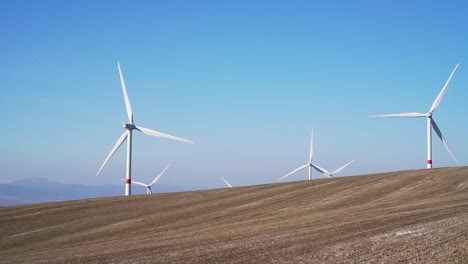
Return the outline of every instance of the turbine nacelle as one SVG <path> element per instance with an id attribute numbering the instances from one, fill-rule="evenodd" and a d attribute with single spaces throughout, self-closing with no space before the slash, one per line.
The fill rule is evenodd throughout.
<path id="1" fill-rule="evenodd" d="M 128 130 L 131 130 L 136 129 L 136 126 L 133 124 L 124 123 L 122 124 L 123 128 L 124 128 Z"/>

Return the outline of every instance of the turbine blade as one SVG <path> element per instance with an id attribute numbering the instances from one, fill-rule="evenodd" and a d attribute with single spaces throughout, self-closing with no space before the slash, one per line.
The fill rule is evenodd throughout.
<path id="1" fill-rule="evenodd" d="M 305 164 L 307 165 L 304 165 L 296 169 L 284 176 L 278 179 L 278 181 L 283 179 L 303 169 L 309 166 L 309 164 Z"/>
<path id="2" fill-rule="evenodd" d="M 170 166 L 172 164 L 168 164 L 161 172 L 161 173 L 148 185 L 151 186 L 156 183 L 159 179 Z"/>
<path id="3" fill-rule="evenodd" d="M 321 173 L 326 176 L 331 177 L 332 174 L 330 172 L 323 168 L 315 164 L 312 164 L 313 169 L 314 168 Z"/>
<path id="4" fill-rule="evenodd" d="M 372 118 L 378 118 L 395 117 L 411 118 L 426 117 L 427 117 L 427 114 L 421 113 L 413 112 L 411 113 L 405 113 L 393 114 L 377 115 L 369 116 Z"/>
<path id="5" fill-rule="evenodd" d="M 124 98 L 126 107 L 126 109 L 129 120 L 130 123 L 133 124 L 133 116 L 129 98 L 127 92 L 123 76 L 120 65 L 119 61 L 118 63 L 118 67 L 121 84 L 123 91 Z"/>
<path id="6" fill-rule="evenodd" d="M 439 105 L 450 83 L 453 77 L 459 66 L 459 64 L 457 64 L 449 77 L 441 91 L 434 102 L 430 109 L 429 113 L 433 113 L 435 110 Z"/>
<path id="7" fill-rule="evenodd" d="M 311 139 L 310 148 L 309 163 L 312 163 L 313 155 L 313 130 L 312 128 L 311 135 Z"/>
<path id="8" fill-rule="evenodd" d="M 139 185 L 144 187 L 148 187 L 148 185 L 144 183 L 137 181 L 131 180 L 131 183 L 134 184 Z"/>
<path id="9" fill-rule="evenodd" d="M 135 126 L 136 129 L 145 134 L 157 137 L 165 138 L 174 140 L 179 141 L 190 143 L 194 143 L 194 142 L 189 140 L 177 137 L 163 133 L 149 129 L 143 127 Z"/>
<path id="10" fill-rule="evenodd" d="M 122 144 L 126 139 L 128 135 L 128 133 L 129 132 L 125 131 L 118 140 L 111 151 L 98 171 L 96 175 L 97 177 L 101 171 L 107 163 L 117 150 Z"/>
<path id="11" fill-rule="evenodd" d="M 432 126 L 434 129 L 436 133 L 448 151 L 458 166 L 460 166 L 459 162 L 458 161 L 451 150 L 442 133 L 436 123 L 432 118 L 431 120 Z"/>
<path id="12" fill-rule="evenodd" d="M 355 161 L 353 160 L 351 161 L 339 168 L 330 174 L 332 174 L 332 175 L 337 173 L 339 172 L 349 165 L 353 162 Z"/>
<path id="13" fill-rule="evenodd" d="M 219 177 L 226 183 L 229 188 L 232 188 L 231 184 L 223 177 L 221 176 Z"/>

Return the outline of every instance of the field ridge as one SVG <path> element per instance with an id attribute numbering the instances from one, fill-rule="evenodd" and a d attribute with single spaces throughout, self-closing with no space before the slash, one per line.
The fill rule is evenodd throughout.
<path id="1" fill-rule="evenodd" d="M 468 167 L 445 168 L 404 171 L 358 176 L 279 183 L 211 190 L 91 199 L 0 208 L 0 263 L 260 263 L 468 263 Z"/>

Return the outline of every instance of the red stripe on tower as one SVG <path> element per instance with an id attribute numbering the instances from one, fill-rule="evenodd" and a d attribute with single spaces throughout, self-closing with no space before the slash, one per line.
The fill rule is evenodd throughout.
<path id="1" fill-rule="evenodd" d="M 126 179 L 126 184 L 131 184 L 131 180 L 130 179 Z"/>
<path id="2" fill-rule="evenodd" d="M 427 160 L 427 164 L 432 164 L 432 160 Z"/>

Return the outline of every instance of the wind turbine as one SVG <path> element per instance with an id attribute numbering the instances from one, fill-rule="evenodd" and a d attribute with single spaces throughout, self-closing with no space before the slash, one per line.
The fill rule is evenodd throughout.
<path id="1" fill-rule="evenodd" d="M 220 177 L 226 184 L 229 188 L 232 188 L 232 186 L 224 177 L 220 176 Z"/>
<path id="2" fill-rule="evenodd" d="M 281 180 L 289 176 L 306 168 L 308 168 L 309 174 L 307 175 L 309 175 L 308 179 L 311 180 L 312 176 L 312 168 L 316 169 L 318 171 L 324 175 L 330 177 L 330 178 L 335 174 L 339 172 L 353 162 L 354 161 L 351 161 L 334 171 L 330 173 L 330 172 L 323 168 L 317 165 L 312 163 L 313 155 L 313 128 L 311 134 L 311 139 L 309 161 L 304 165 L 296 169 L 282 177 L 277 180 Z"/>
<path id="3" fill-rule="evenodd" d="M 431 107 L 427 113 L 420 113 L 416 112 L 395 114 L 377 115 L 371 117 L 379 118 L 386 117 L 392 117 L 415 118 L 419 118 L 423 117 L 427 118 L 427 168 L 432 168 L 432 127 L 434 130 L 458 166 L 460 165 L 447 143 L 442 133 L 433 118 L 433 112 L 437 109 L 452 79 L 460 64 L 457 64 L 448 79 L 437 97 Z"/>
<path id="4" fill-rule="evenodd" d="M 123 126 L 125 130 L 123 134 L 119 138 L 95 176 L 98 176 L 101 171 L 124 141 L 128 138 L 127 145 L 127 150 L 126 173 L 126 183 L 125 194 L 126 196 L 131 195 L 131 178 L 132 144 L 132 131 L 135 130 L 142 132 L 144 134 L 152 136 L 170 139 L 184 142 L 193 143 L 192 141 L 170 135 L 139 126 L 136 126 L 133 121 L 133 115 L 123 76 L 120 65 L 121 64 L 117 63 L 125 102 L 127 115 L 129 120 L 128 123 L 124 123 Z"/>
<path id="5" fill-rule="evenodd" d="M 147 184 L 140 182 L 132 180 L 131 182 L 133 183 L 147 188 L 147 194 L 152 194 L 152 188 L 151 190 L 152 185 L 154 185 L 164 173 L 169 167 L 172 164 L 168 164 L 163 170 L 150 184 Z M 125 181 L 124 179 L 121 180 Z"/>

